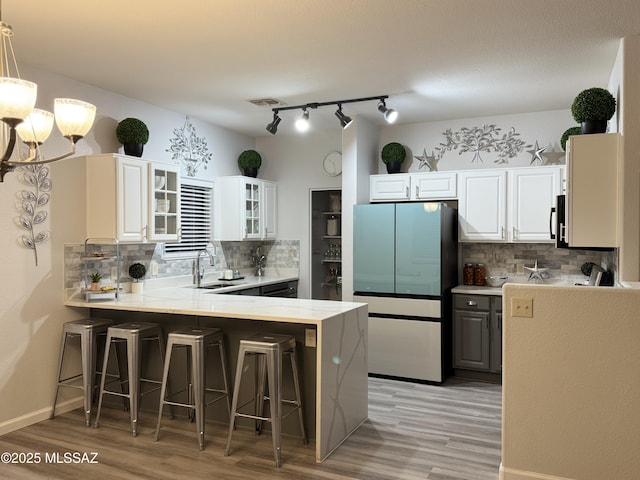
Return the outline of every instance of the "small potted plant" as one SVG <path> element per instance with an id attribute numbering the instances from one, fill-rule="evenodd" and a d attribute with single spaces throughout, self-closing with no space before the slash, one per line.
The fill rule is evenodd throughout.
<path id="1" fill-rule="evenodd" d="M 605 133 L 607 126 L 607 121 L 614 115 L 616 107 L 616 100 L 608 90 L 597 87 L 588 89 L 584 90 L 577 95 L 574 100 L 571 107 L 572 115 L 576 122 L 581 123 L 581 128 L 582 134 Z"/>
<path id="2" fill-rule="evenodd" d="M 90 290 L 92 291 L 96 291 L 100 290 L 100 281 L 102 278 L 102 274 L 99 272 L 95 272 L 89 275 L 89 276 L 91 280 Z"/>
<path id="3" fill-rule="evenodd" d="M 238 165 L 242 171 L 243 175 L 255 178 L 260 167 L 262 162 L 261 155 L 257 151 L 253 150 L 245 150 L 239 155 L 238 160 Z"/>
<path id="4" fill-rule="evenodd" d="M 399 173 L 402 165 L 406 157 L 406 149 L 402 144 L 395 142 L 387 143 L 382 149 L 381 154 L 382 161 L 386 165 L 387 173 Z"/>
<path id="5" fill-rule="evenodd" d="M 138 119 L 129 117 L 119 122 L 115 132 L 118 140 L 124 147 L 125 154 L 138 157 L 141 157 L 143 152 L 143 145 L 147 143 L 149 138 L 149 131 L 145 123 Z"/>
<path id="6" fill-rule="evenodd" d="M 146 273 L 146 269 L 144 265 L 140 263 L 133 263 L 129 268 L 129 273 L 130 277 L 135 280 L 131 285 L 131 292 L 135 294 L 141 294 L 143 289 L 143 284 L 140 280 L 144 277 Z"/>
<path id="7" fill-rule="evenodd" d="M 577 126 L 568 128 L 563 134 L 562 133 L 560 144 L 561 142 L 561 147 L 563 151 L 566 151 L 566 144 L 570 136 L 579 135 L 583 132 L 582 131 L 581 127 Z"/>

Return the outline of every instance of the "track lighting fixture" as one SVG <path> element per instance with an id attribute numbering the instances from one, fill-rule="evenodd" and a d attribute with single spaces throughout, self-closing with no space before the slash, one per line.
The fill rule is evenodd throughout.
<path id="1" fill-rule="evenodd" d="M 274 112 L 273 121 L 267 125 L 266 130 L 270 133 L 274 135 L 276 134 L 278 126 L 281 121 L 281 119 L 278 115 L 278 110 L 274 110 Z"/>
<path id="2" fill-rule="evenodd" d="M 309 120 L 309 113 L 307 110 L 307 108 L 303 108 L 303 113 L 301 117 L 296 121 L 295 125 L 297 130 L 301 132 L 305 132 L 309 130 L 310 125 Z"/>
<path id="3" fill-rule="evenodd" d="M 397 112 L 394 110 L 386 107 L 385 99 L 381 99 L 378 105 L 378 110 L 383 114 L 384 118 L 387 123 L 394 123 L 398 116 Z"/>
<path id="4" fill-rule="evenodd" d="M 342 105 L 338 103 L 338 109 L 335 113 L 336 117 L 338 118 L 342 128 L 344 129 L 352 123 L 352 118 L 346 115 L 342 112 Z"/>
<path id="5" fill-rule="evenodd" d="M 398 115 L 396 111 L 386 107 L 385 101 L 389 95 L 381 95 L 379 96 L 323 102 L 316 102 L 293 106 L 282 106 L 272 109 L 274 115 L 273 121 L 266 126 L 266 130 L 270 133 L 275 135 L 281 119 L 278 114 L 284 110 L 293 110 L 302 109 L 302 115 L 295 123 L 296 127 L 299 131 L 304 132 L 308 130 L 310 126 L 308 109 L 316 109 L 323 106 L 335 105 L 339 106 L 335 113 L 340 122 L 340 124 L 343 129 L 352 123 L 352 118 L 343 113 L 342 108 L 342 104 L 378 100 L 378 110 L 383 114 L 385 119 L 388 123 L 392 123 L 396 120 Z"/>

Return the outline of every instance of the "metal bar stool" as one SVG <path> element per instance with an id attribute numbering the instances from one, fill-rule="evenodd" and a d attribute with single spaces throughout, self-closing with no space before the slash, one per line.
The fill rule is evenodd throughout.
<path id="1" fill-rule="evenodd" d="M 204 450 L 205 407 L 226 397 L 227 407 L 227 412 L 231 412 L 223 332 L 218 328 L 185 328 L 168 334 L 167 343 L 159 406 L 158 419 L 155 436 L 156 442 L 159 438 L 162 415 L 164 405 L 185 407 L 190 409 L 189 419 L 194 412 L 200 450 Z M 186 347 L 187 360 L 186 388 L 166 396 L 166 391 L 172 355 L 174 347 Z M 206 387 L 205 363 L 207 352 L 212 346 L 218 349 L 223 380 L 223 389 Z M 167 399 L 187 391 L 187 404 Z M 217 394 L 210 401 L 206 401 L 206 392 Z"/>
<path id="2" fill-rule="evenodd" d="M 137 437 L 137 421 L 140 397 L 144 395 L 160 389 L 161 380 L 141 378 L 142 342 L 157 341 L 161 360 L 164 356 L 164 350 L 162 330 L 159 325 L 151 323 L 134 322 L 115 325 L 108 328 L 107 333 L 98 406 L 95 423 L 95 427 L 99 427 L 99 421 L 104 394 L 129 398 L 129 406 L 132 432 L 133 436 Z M 107 390 L 105 384 L 111 347 L 118 348 L 118 344 L 126 346 L 127 354 L 127 379 L 114 382 L 119 384 L 121 391 Z M 141 386 L 143 382 L 159 385 L 143 393 Z M 126 391 L 122 391 L 125 383 L 128 387 Z"/>
<path id="3" fill-rule="evenodd" d="M 95 376 L 101 372 L 97 371 L 97 339 L 99 335 L 104 336 L 111 321 L 106 319 L 93 319 L 89 318 L 66 322 L 63 326 L 59 358 L 57 383 L 50 419 L 55 418 L 55 411 L 60 387 L 69 387 L 83 390 L 84 402 L 84 408 L 86 427 L 90 426 L 90 419 L 94 390 L 96 386 Z M 68 339 L 76 337 L 80 337 L 81 354 L 81 373 L 62 378 L 64 358 Z M 75 384 L 74 381 L 82 376 L 82 385 Z"/>
<path id="4" fill-rule="evenodd" d="M 282 420 L 292 413 L 297 410 L 298 414 L 302 439 L 304 444 L 308 444 L 304 424 L 298 370 L 296 358 L 296 344 L 294 336 L 273 334 L 259 334 L 240 341 L 234 388 L 228 437 L 224 456 L 229 456 L 232 437 L 237 416 L 256 420 L 256 433 L 261 434 L 263 420 L 271 422 L 273 446 L 276 467 L 281 467 L 281 436 Z M 256 355 L 256 396 L 238 407 L 238 400 L 244 365 L 244 361 L 247 354 Z M 295 395 L 295 400 L 282 399 L 282 359 L 284 354 L 290 357 Z M 254 414 L 239 413 L 239 410 L 250 403 L 254 403 Z M 268 399 L 270 407 L 270 416 L 263 416 L 264 403 Z M 283 417 L 282 404 L 286 404 L 292 407 Z M 269 395 L 265 397 L 265 379 L 269 387 Z"/>

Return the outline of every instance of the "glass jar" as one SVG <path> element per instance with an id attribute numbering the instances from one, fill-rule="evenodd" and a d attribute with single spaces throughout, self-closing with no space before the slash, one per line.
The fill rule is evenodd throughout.
<path id="1" fill-rule="evenodd" d="M 337 236 L 339 235 L 338 220 L 336 216 L 332 215 L 331 215 L 329 219 L 327 221 L 327 235 L 330 236 Z"/>
<path id="2" fill-rule="evenodd" d="M 485 286 L 486 284 L 486 270 L 484 266 L 485 265 L 478 263 L 480 264 L 477 264 L 474 270 L 474 285 L 479 286 Z"/>
<path id="3" fill-rule="evenodd" d="M 474 265 L 471 263 L 466 263 L 463 269 L 463 284 L 466 285 L 473 285 L 474 283 Z"/>

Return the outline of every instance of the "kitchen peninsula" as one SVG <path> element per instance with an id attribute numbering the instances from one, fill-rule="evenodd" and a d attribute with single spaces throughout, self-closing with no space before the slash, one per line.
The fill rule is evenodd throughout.
<path id="1" fill-rule="evenodd" d="M 92 316 L 112 318 L 116 322 L 137 320 L 154 321 L 166 328 L 180 324 L 218 327 L 224 330 L 230 359 L 230 369 L 234 372 L 237 356 L 238 341 L 241 336 L 262 331 L 295 335 L 303 355 L 302 378 L 305 413 L 310 438 L 315 434 L 315 459 L 320 463 L 368 418 L 367 344 L 367 304 L 287 298 L 227 295 L 190 287 L 146 289 L 143 295 L 121 294 L 117 300 L 103 302 L 87 301 L 81 295 L 73 295 L 64 302 L 67 306 L 89 309 Z"/>

